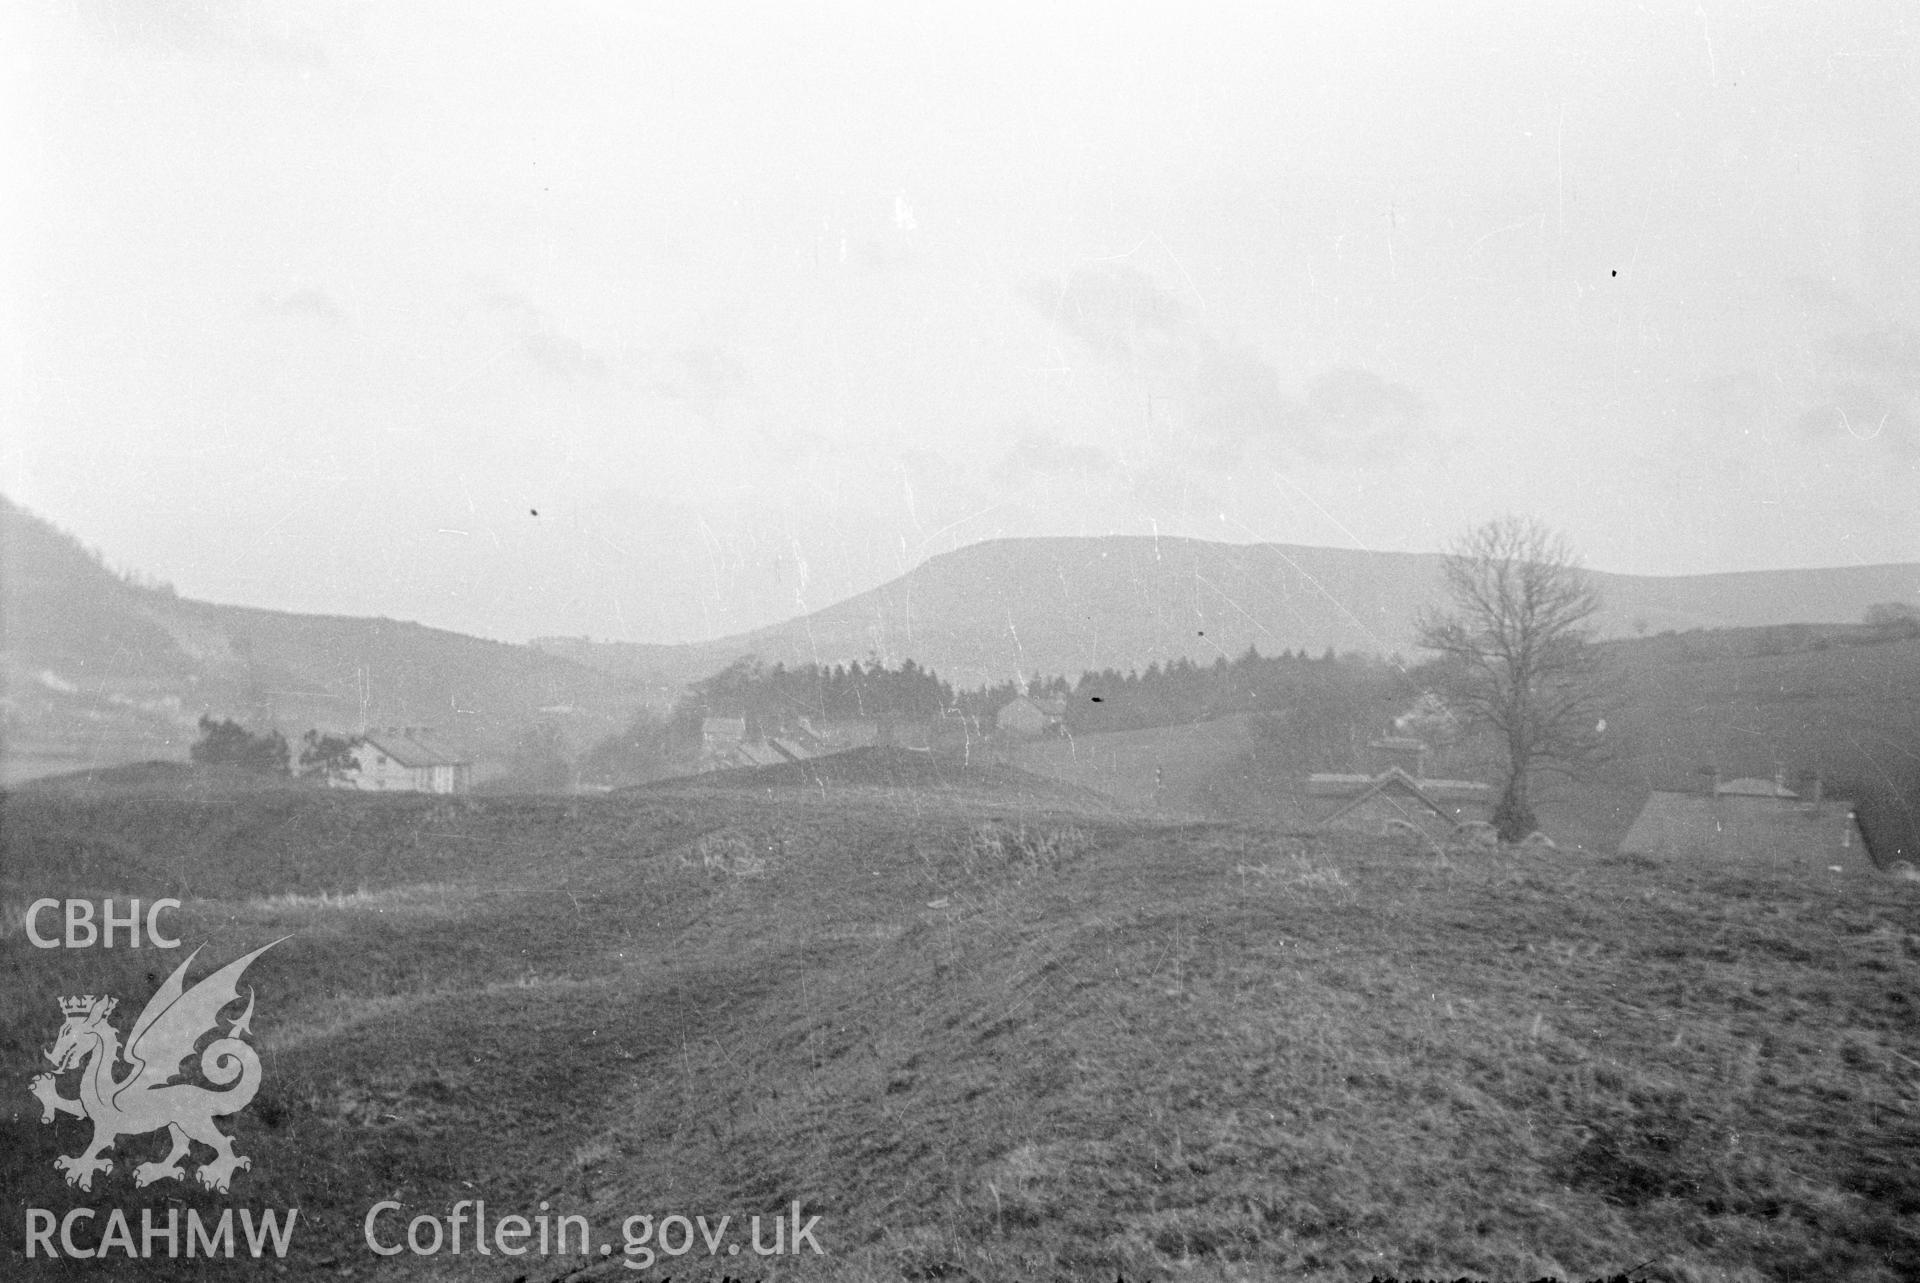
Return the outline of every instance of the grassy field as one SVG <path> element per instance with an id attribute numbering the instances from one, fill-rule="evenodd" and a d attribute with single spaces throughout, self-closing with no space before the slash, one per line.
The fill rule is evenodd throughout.
<path id="1" fill-rule="evenodd" d="M 1046 1279 L 1589 1278 L 1629 1269 L 1646 1281 L 1920 1278 L 1920 885 L 1864 877 L 1818 884 L 1596 857 L 1437 856 L 1389 843 L 1133 815 L 1007 772 L 950 772 L 908 788 L 898 760 L 868 778 L 711 780 L 575 801 L 276 794 L 17 791 L 4 799 L 5 990 L 0 991 L 0 1178 L 11 1219 L 6 1277 L 202 1277 L 185 1262 L 31 1264 L 18 1258 L 23 1207 L 300 1207 L 288 1274 L 335 1278 Z M 211 966 L 285 935 L 250 971 L 265 1081 L 255 1105 L 224 1124 L 255 1163 L 222 1199 L 192 1186 L 135 1190 L 127 1170 L 164 1147 L 156 1136 L 124 1141 L 121 1165 L 88 1196 L 64 1187 L 50 1162 L 84 1143 L 77 1119 L 45 1128 L 24 1085 L 59 1026 L 57 995 L 106 991 L 136 1009 L 180 954 L 35 951 L 20 937 L 19 907 L 38 895 L 180 895 L 179 933 Z M 600 1257 L 372 1256 L 360 1220 L 382 1198 L 434 1215 L 478 1195 L 490 1214 L 579 1213 L 612 1244 L 625 1215 L 771 1216 L 802 1200 L 824 1256 L 661 1259 L 645 1274 Z"/>
<path id="2" fill-rule="evenodd" d="M 1222 809 L 1219 793 L 1235 784 L 1243 785 L 1241 792 L 1272 792 L 1276 809 L 1292 802 L 1290 787 L 1283 803 L 1276 788 L 1261 788 L 1281 782 L 1263 777 L 1255 760 L 1257 744 L 1249 716 L 1243 714 L 1201 722 L 1036 740 L 1015 746 L 1013 759 L 1024 769 L 1119 798 L 1133 798 L 1171 812 L 1210 814 Z"/>

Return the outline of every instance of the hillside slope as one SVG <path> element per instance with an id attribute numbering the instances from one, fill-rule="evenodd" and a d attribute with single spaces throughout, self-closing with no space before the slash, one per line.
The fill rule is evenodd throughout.
<path id="1" fill-rule="evenodd" d="M 1915 1106 L 1920 1103 L 1920 887 L 1876 879 L 1808 881 L 1617 860 L 1437 860 L 1384 843 L 1304 840 L 1258 826 L 1158 824 L 1062 807 L 999 806 L 946 792 L 662 789 L 573 802 L 280 794 L 245 800 L 94 799 L 23 790 L 0 811 L 10 858 L 0 896 L 178 894 L 177 930 L 221 961 L 285 936 L 250 972 L 264 1080 L 254 1105 L 224 1124 L 253 1163 L 226 1200 L 186 1182 L 136 1190 L 123 1166 L 93 1197 L 129 1208 L 301 1207 L 292 1273 L 398 1279 L 621 1278 L 623 1217 L 728 1216 L 738 1243 L 751 1215 L 818 1214 L 821 1253 L 777 1262 L 782 1279 L 1148 1279 L 1595 1278 L 1631 1268 L 1646 1279 L 1895 1280 L 1920 1275 Z M 577 1213 L 612 1257 L 371 1256 L 360 1236 L 377 1200 L 401 1202 L 395 1228 L 478 1195 L 492 1214 Z M 12 937 L 0 951 L 0 1075 L 22 1082 L 60 1019 L 54 994 L 153 992 L 152 952 L 41 953 Z M 81 1121 L 42 1126 L 26 1094 L 0 1117 L 0 1186 L 15 1206 L 74 1206 L 50 1159 L 84 1143 Z M 772 1274 L 773 1261 L 710 1259 L 704 1244 L 640 1277 Z M 141 1278 L 197 1278 L 199 1262 L 155 1259 Z M 14 1260 L 9 1277 L 67 1277 L 65 1264 Z"/>
<path id="2" fill-rule="evenodd" d="M 394 620 L 302 615 L 192 601 L 111 573 L 69 536 L 0 497 L 0 680 L 4 680 L 4 764 L 6 781 L 151 758 L 183 759 L 201 713 L 279 728 L 294 741 L 309 727 L 340 731 L 395 724 L 429 724 L 485 761 L 505 756 L 526 727 L 542 717 L 558 721 L 577 743 L 610 732 L 639 700 L 624 682 L 530 647 L 503 644 Z"/>
<path id="3" fill-rule="evenodd" d="M 1688 791 L 1704 787 L 1704 772 L 1717 767 L 1724 778 L 1788 776 L 1789 786 L 1804 790 L 1817 775 L 1826 789 L 1853 799 L 1879 862 L 1920 861 L 1920 639 L 1875 640 L 1860 628 L 1770 629 L 1723 630 L 1611 641 L 1603 649 L 1618 679 L 1616 706 L 1609 712 L 1613 758 L 1571 782 L 1548 774 L 1535 787 L 1542 826 L 1558 841 L 1610 853 L 1626 833 L 1652 789 Z M 1167 809 L 1222 818 L 1261 818 L 1297 826 L 1306 822 L 1295 802 L 1301 773 L 1287 772 L 1246 714 L 1203 722 L 1038 741 L 1019 747 L 1016 759 L 1023 768 L 1127 800 L 1154 798 Z M 1497 783 L 1497 764 L 1457 754 L 1434 764 L 1447 772 Z M 1356 727 L 1361 740 L 1388 729 L 1383 725 Z"/>
<path id="4" fill-rule="evenodd" d="M 894 581 L 798 619 L 746 634 L 678 648 L 552 639 L 535 643 L 576 660 L 668 687 L 708 674 L 745 653 L 784 664 L 913 659 L 961 686 L 988 684 L 1011 677 L 1134 669 L 1184 656 L 1204 663 L 1256 646 L 1267 655 L 1290 649 L 1412 653 L 1415 612 L 1441 599 L 1441 560 L 1437 555 L 1360 551 L 1271 544 L 1237 545 L 1189 539 L 1114 537 L 995 539 L 936 557 Z M 1874 602 L 1920 603 L 1920 563 L 1658 578 L 1597 573 L 1606 608 L 1600 622 L 1606 635 L 1805 622 L 1853 622 Z"/>

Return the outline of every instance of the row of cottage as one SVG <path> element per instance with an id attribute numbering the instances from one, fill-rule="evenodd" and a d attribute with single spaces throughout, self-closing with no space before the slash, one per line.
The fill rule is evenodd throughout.
<path id="1" fill-rule="evenodd" d="M 697 769 L 702 772 L 777 764 L 855 748 L 884 745 L 922 750 L 982 738 L 979 720 L 953 714 L 928 722 L 893 722 L 877 721 L 818 723 L 804 716 L 778 733 L 750 736 L 746 718 L 705 717 Z M 473 765 L 470 756 L 441 740 L 432 729 L 420 725 L 377 728 L 354 737 L 349 760 L 330 773 L 328 782 L 335 787 L 366 791 L 403 791 L 447 794 L 471 791 Z M 1057 731 L 1064 717 L 1064 701 L 1020 698 L 1001 709 L 994 726 L 1005 735 L 1033 737 Z"/>
<path id="2" fill-rule="evenodd" d="M 701 748 L 697 769 L 702 772 L 777 764 L 856 748 L 886 746 L 922 751 L 963 749 L 987 740 L 990 728 L 979 718 L 951 710 L 929 719 L 821 721 L 801 715 L 773 731 L 751 727 L 744 717 L 710 717 L 703 719 Z M 1037 739 L 1064 732 L 1066 701 L 1020 696 L 999 707 L 991 722 L 991 734 L 1005 740 Z"/>
<path id="3" fill-rule="evenodd" d="M 1827 798 L 1820 777 L 1812 777 L 1806 795 L 1788 787 L 1784 770 L 1771 779 L 1752 777 L 1725 779 L 1709 769 L 1710 783 L 1695 791 L 1654 790 L 1619 845 L 1620 853 L 1662 859 L 1699 858 L 1748 866 L 1845 872 L 1872 868 L 1872 856 L 1852 805 Z M 1488 784 L 1428 776 L 1424 773 L 1426 746 L 1412 738 L 1391 737 L 1371 743 L 1373 771 L 1365 774 L 1316 773 L 1306 779 L 1304 810 L 1319 826 L 1378 833 L 1405 825 L 1442 841 L 1464 824 L 1489 821 L 1495 798 Z"/>

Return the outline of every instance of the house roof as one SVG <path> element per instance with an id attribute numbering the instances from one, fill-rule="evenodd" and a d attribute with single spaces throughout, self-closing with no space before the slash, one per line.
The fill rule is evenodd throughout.
<path id="1" fill-rule="evenodd" d="M 746 725 L 744 717 L 707 717 L 702 720 L 702 732 L 704 736 L 741 740 L 745 734 Z"/>
<path id="2" fill-rule="evenodd" d="M 813 756 L 812 751 L 798 739 L 787 737 L 775 737 L 768 740 L 769 745 L 788 760 L 801 761 Z"/>
<path id="3" fill-rule="evenodd" d="M 1619 846 L 1622 853 L 1661 857 L 1703 856 L 1746 864 L 1824 868 L 1833 864 L 1870 865 L 1872 860 L 1850 809 L 1844 804 L 1753 807 L 1693 793 L 1654 791 Z M 1752 795 L 1734 794 L 1735 799 Z"/>
<path id="4" fill-rule="evenodd" d="M 378 731 L 365 734 L 362 739 L 407 769 L 464 765 L 469 763 L 469 758 L 439 743 L 424 728 L 405 731 Z"/>
<path id="5" fill-rule="evenodd" d="M 997 717 L 1024 706 L 1030 707 L 1046 717 L 1059 718 L 1064 716 L 1066 709 L 1066 700 L 1057 698 L 1037 698 L 1019 694 L 995 711 Z"/>
<path id="6" fill-rule="evenodd" d="M 1434 801 L 1483 801 L 1491 796 L 1492 787 L 1482 782 L 1445 779 L 1415 778 L 1399 767 L 1391 767 L 1378 775 L 1335 773 L 1316 773 L 1308 777 L 1307 790 L 1310 795 L 1322 797 L 1349 797 L 1369 793 L 1375 784 L 1396 776 Z"/>
<path id="7" fill-rule="evenodd" d="M 1365 790 L 1377 778 L 1371 775 L 1347 773 L 1314 773 L 1307 778 L 1307 790 L 1313 796 L 1350 796 Z"/>
<path id="8" fill-rule="evenodd" d="M 1326 818 L 1322 823 L 1331 823 L 1378 796 L 1390 794 L 1406 799 L 1448 820 L 1454 818 L 1408 774 L 1397 768 L 1391 768 L 1371 780 L 1368 785 Z"/>
<path id="9" fill-rule="evenodd" d="M 1774 780 L 1751 777 L 1743 777 L 1724 782 L 1716 786 L 1715 793 L 1720 796 L 1746 796 L 1785 799 L 1797 799 L 1798 795 Z"/>
<path id="10" fill-rule="evenodd" d="M 1422 777 L 1416 781 L 1420 789 L 1434 799 L 1444 801 L 1485 801 L 1491 798 L 1494 791 L 1491 785 L 1477 781 L 1426 778 Z"/>

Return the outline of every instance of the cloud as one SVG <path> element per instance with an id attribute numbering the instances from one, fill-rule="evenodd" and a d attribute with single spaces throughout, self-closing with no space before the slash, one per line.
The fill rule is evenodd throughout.
<path id="1" fill-rule="evenodd" d="M 670 375 L 652 384 L 654 395 L 690 403 L 703 413 L 710 414 L 722 403 L 745 392 L 751 382 L 745 363 L 729 349 L 715 344 L 701 344 L 676 349 L 668 359 Z"/>
<path id="2" fill-rule="evenodd" d="M 1248 349 L 1215 352 L 1202 361 L 1193 382 L 1192 424 L 1209 442 L 1212 463 L 1226 467 L 1237 463 L 1249 442 L 1270 438 L 1287 438 L 1310 449 L 1313 443 L 1304 436 L 1307 424 L 1300 405 L 1282 391 L 1278 374 L 1271 364 Z"/>
<path id="3" fill-rule="evenodd" d="M 912 246 L 901 236 L 886 236 L 862 237 L 844 242 L 847 263 L 868 272 L 883 275 L 903 272 L 918 266 L 919 258 Z"/>
<path id="4" fill-rule="evenodd" d="M 1920 330 L 1897 320 L 1871 314 L 1867 309 L 1856 306 L 1846 322 L 1828 334 L 1807 407 L 1798 417 L 1797 426 L 1810 438 L 1878 444 L 1905 457 L 1920 450 Z"/>
<path id="5" fill-rule="evenodd" d="M 1834 357 L 1846 367 L 1906 393 L 1920 392 L 1920 331 L 1898 323 L 1882 322 L 1862 328 L 1844 330 L 1832 336 L 1829 347 Z"/>
<path id="6" fill-rule="evenodd" d="M 252 61 L 306 71 L 321 71 L 331 63 L 329 45 L 341 43 L 363 19 L 363 6 L 344 6 L 286 0 L 260 4 L 251 0 L 91 0 L 80 7 L 97 33 L 113 41 L 202 58 Z"/>
<path id="7" fill-rule="evenodd" d="M 554 326 L 547 314 L 523 293 L 488 282 L 483 278 L 476 278 L 471 282 L 484 288 L 479 300 L 480 306 L 502 317 L 521 356 L 541 374 L 555 381 L 569 382 L 604 376 L 607 370 L 605 361 L 582 342 Z"/>
<path id="8" fill-rule="evenodd" d="M 1121 367 L 1170 373 L 1190 368 L 1200 353 L 1212 344 L 1185 304 L 1139 271 L 1125 265 L 1101 265 L 1074 270 L 1055 281 L 1030 283 L 1019 290 L 1024 299 L 1093 355 Z"/>
<path id="9" fill-rule="evenodd" d="M 536 368 L 552 378 L 568 381 L 604 375 L 606 371 L 605 363 L 578 341 L 549 329 L 541 328 L 522 335 L 519 341 L 520 351 Z"/>
<path id="10" fill-rule="evenodd" d="M 991 476 L 997 483 L 1008 486 L 1021 486 L 1049 478 L 1067 477 L 1084 479 L 1110 475 L 1118 471 L 1119 465 L 1113 457 L 1097 447 L 1066 442 L 1045 434 L 1030 434 L 1023 437 L 992 469 Z"/>
<path id="11" fill-rule="evenodd" d="M 745 389 L 748 379 L 744 363 L 731 351 L 715 345 L 701 345 L 682 349 L 674 355 L 687 383 L 698 395 L 721 397 L 733 395 Z"/>
<path id="12" fill-rule="evenodd" d="M 1132 499 L 1149 512 L 1163 518 L 1184 519 L 1209 516 L 1220 509 L 1222 497 L 1214 482 L 1175 462 L 1162 459 L 1150 463 L 1132 472 L 1129 479 Z"/>
<path id="13" fill-rule="evenodd" d="M 1370 458 L 1408 446 L 1423 436 L 1427 411 L 1423 399 L 1410 388 L 1363 369 L 1339 366 L 1312 379 L 1299 397 L 1284 392 L 1275 368 L 1255 353 L 1244 349 L 1218 353 L 1200 367 L 1193 422 L 1209 444 L 1208 462 L 1230 468 L 1256 443 L 1280 444 L 1313 458 L 1346 453 L 1349 462 L 1368 463 Z"/>
<path id="14" fill-rule="evenodd" d="M 1363 369 L 1338 366 L 1315 378 L 1308 386 L 1305 399 L 1306 410 L 1313 429 L 1335 445 L 1390 445 L 1403 442 L 1420 428 L 1427 413 L 1424 400 L 1412 389 Z"/>
<path id="15" fill-rule="evenodd" d="M 1797 426 L 1810 437 L 1835 441 L 1882 442 L 1903 453 L 1913 451 L 1920 436 L 1915 427 L 1919 420 L 1913 398 L 1890 394 L 1885 387 L 1870 383 L 1852 382 L 1829 386 L 1827 398 L 1801 413 Z"/>
<path id="16" fill-rule="evenodd" d="M 1287 390 L 1276 367 L 1253 346 L 1222 341 L 1182 300 L 1131 266 L 1104 264 L 1075 270 L 1054 281 L 1027 285 L 1021 296 L 1088 353 L 1114 366 L 1152 378 L 1157 391 L 1178 406 L 1200 447 L 1197 462 L 1218 469 L 1232 469 L 1254 445 L 1277 446 L 1307 457 L 1324 457 L 1331 452 L 1404 446 L 1424 432 L 1427 409 L 1423 399 L 1410 388 L 1363 369 L 1339 366 L 1318 376 L 1298 393 Z"/>
<path id="17" fill-rule="evenodd" d="M 263 311 L 276 316 L 315 320 L 331 325 L 343 325 L 347 323 L 345 313 L 331 295 L 317 287 L 301 287 L 286 290 L 270 291 L 260 296 L 256 305 Z"/>
<path id="18" fill-rule="evenodd" d="M 1810 311 L 1828 309 L 1849 309 L 1854 304 L 1851 296 L 1836 283 L 1828 279 L 1806 276 L 1790 276 L 1784 283 L 1784 288 L 1788 295 L 1803 308 Z"/>

